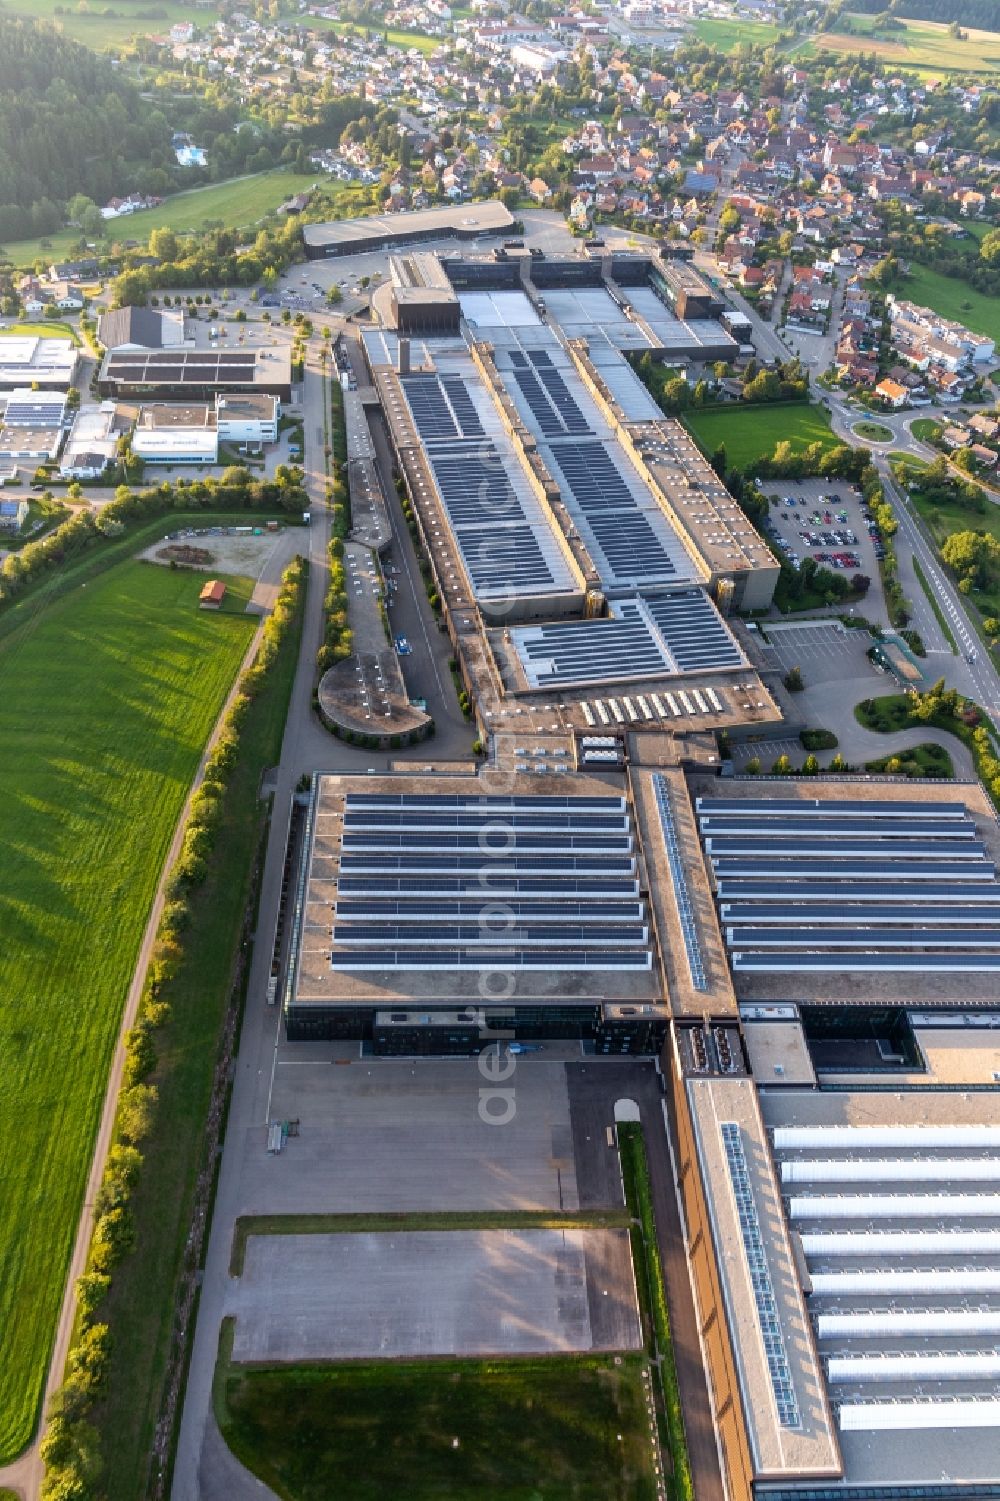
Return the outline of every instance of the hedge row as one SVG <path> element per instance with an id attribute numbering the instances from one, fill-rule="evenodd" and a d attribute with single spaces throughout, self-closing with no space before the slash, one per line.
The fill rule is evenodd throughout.
<path id="1" fill-rule="evenodd" d="M 166 899 L 135 1025 L 126 1035 L 124 1076 L 116 1110 L 115 1132 L 95 1206 L 95 1219 L 87 1270 L 76 1282 L 77 1327 L 62 1384 L 50 1401 L 40 1452 L 46 1468 L 42 1491 L 43 1501 L 93 1501 L 97 1497 L 101 1466 L 97 1431 L 88 1417 L 106 1382 L 111 1349 L 110 1329 L 96 1317 L 111 1284 L 113 1270 L 133 1246 L 136 1232 L 130 1203 L 143 1166 L 141 1147 L 155 1126 L 158 1092 L 151 1079 L 157 1064 L 156 1035 L 169 1021 L 170 1009 L 160 994 L 163 984 L 178 972 L 195 893 L 205 876 L 239 746 L 240 730 L 252 700 L 258 695 L 301 603 L 307 566 L 298 558 L 286 570 L 273 612 L 264 623 L 256 659 L 244 672 L 204 772 L 203 781 L 192 798 L 181 851 L 165 883 Z"/>
<path id="2" fill-rule="evenodd" d="M 628 1211 L 639 1223 L 642 1266 L 636 1268 L 637 1277 L 643 1276 L 654 1337 L 654 1352 L 659 1358 L 659 1372 L 673 1472 L 670 1478 L 670 1489 L 677 1501 L 694 1501 L 694 1490 L 688 1455 L 679 1388 L 673 1351 L 665 1283 L 656 1232 L 651 1183 L 641 1124 L 621 1123 L 617 1129 Z"/>
<path id="3" fill-rule="evenodd" d="M 348 597 L 346 589 L 346 573 L 343 560 L 344 554 L 344 543 L 341 537 L 333 535 L 328 545 L 329 582 L 324 600 L 324 627 L 323 640 L 317 655 L 317 667 L 320 674 L 350 655 L 353 649 L 353 634 L 348 622 Z"/>
<path id="4" fill-rule="evenodd" d="M 248 470 L 240 465 L 224 470 L 220 478 L 161 485 L 138 493 L 123 485 L 116 490 L 115 498 L 98 512 L 79 511 L 41 539 L 9 554 L 0 565 L 0 607 L 13 601 L 34 581 L 100 541 L 118 538 L 135 525 L 173 511 L 221 510 L 252 511 L 281 509 L 292 514 L 308 507 L 308 500 L 300 482 L 301 471 L 280 465 L 272 481 L 253 480 Z"/>

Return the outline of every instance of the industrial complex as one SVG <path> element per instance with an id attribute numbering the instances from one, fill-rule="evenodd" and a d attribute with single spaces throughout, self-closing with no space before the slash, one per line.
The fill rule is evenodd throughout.
<path id="1" fill-rule="evenodd" d="M 740 348 L 746 331 L 696 271 L 648 253 L 541 257 L 498 250 L 489 256 L 396 254 L 361 339 L 371 385 L 355 398 L 387 438 L 485 752 L 481 767 L 399 759 L 386 773 L 317 775 L 296 813 L 289 946 L 276 989 L 290 1041 L 354 1041 L 366 1056 L 473 1055 L 499 1036 L 530 1048 L 572 1039 L 586 1056 L 657 1055 L 669 1101 L 698 1330 L 725 1489 L 731 1501 L 886 1501 L 899 1497 L 1000 1497 L 1000 1013 L 995 1008 L 1000 960 L 1000 828 L 979 784 L 722 776 L 717 731 L 740 737 L 780 724 L 782 710 L 757 671 L 743 614 L 768 607 L 779 571 L 775 559 L 680 424 L 661 414 L 631 363 L 636 352 L 684 366 Z M 338 242 L 314 234 L 309 254 L 339 254 Z"/>

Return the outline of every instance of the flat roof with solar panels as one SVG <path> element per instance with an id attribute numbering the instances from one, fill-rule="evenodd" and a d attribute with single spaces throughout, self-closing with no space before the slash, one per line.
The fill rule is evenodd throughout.
<path id="1" fill-rule="evenodd" d="M 760 1102 L 780 1185 L 784 1218 L 797 1250 L 798 1271 L 841 1447 L 845 1486 L 887 1486 L 886 1495 L 995 1494 L 1000 1490 L 1000 1130 L 993 1093 L 825 1091 L 762 1089 Z"/>
<path id="2" fill-rule="evenodd" d="M 290 353 L 287 348 L 248 351 L 221 348 L 212 350 L 171 349 L 110 351 L 105 355 L 99 374 L 99 389 L 102 396 L 159 395 L 198 399 L 219 391 L 261 390 L 290 400 L 291 374 Z"/>
<path id="3" fill-rule="evenodd" d="M 500 999 L 550 1008 L 608 1001 L 658 1003 L 663 995 L 653 967 L 650 921 L 641 886 L 635 832 L 625 796 L 591 777 L 527 779 L 511 792 L 509 777 L 464 777 L 388 777 L 378 779 L 326 776 L 317 778 L 297 962 L 287 1008 L 292 1021 L 328 1008 L 392 1004 L 394 998 L 420 1004 L 478 1004 L 495 994 L 488 977 L 504 977 Z M 496 923 L 498 902 L 511 920 Z"/>
<path id="4" fill-rule="evenodd" d="M 483 607 L 503 607 L 515 597 L 567 596 L 582 601 L 582 588 L 525 473 L 506 443 L 498 416 L 472 362 L 462 349 L 441 358 L 438 370 L 399 375 L 398 385 L 473 593 Z"/>
<path id="5" fill-rule="evenodd" d="M 760 976 L 764 986 L 784 975 L 847 977 L 876 990 L 892 975 L 901 986 L 952 988 L 954 994 L 994 995 L 1000 968 L 1000 885 L 997 881 L 997 826 L 983 806 L 980 790 L 969 785 L 943 796 L 940 787 L 917 799 L 888 784 L 867 784 L 864 797 L 852 796 L 852 787 L 833 783 L 817 798 L 808 782 L 799 781 L 792 797 L 774 783 L 774 795 L 761 795 L 744 781 L 739 796 L 697 793 L 695 810 L 704 852 L 714 882 L 720 923 L 736 978 Z"/>
<path id="6" fill-rule="evenodd" d="M 508 348 L 495 347 L 494 359 L 498 373 L 525 426 L 533 434 L 546 467 L 559 485 L 562 499 L 598 571 L 604 592 L 610 596 L 638 589 L 695 582 L 697 570 L 657 500 L 614 437 L 606 421 L 566 353 L 549 329 L 542 329 Z"/>
<path id="7" fill-rule="evenodd" d="M 841 1474 L 839 1447 L 832 1414 L 824 1395 L 822 1371 L 811 1335 L 805 1298 L 796 1274 L 794 1252 L 781 1208 L 781 1191 L 771 1160 L 755 1087 L 749 1078 L 688 1078 L 686 1094 L 698 1167 L 709 1188 L 707 1211 L 741 1392 L 755 1480 L 834 1479 Z"/>
<path id="8" fill-rule="evenodd" d="M 529 687 L 558 687 L 675 677 L 685 674 L 737 669 L 745 665 L 745 656 L 709 597 L 701 589 L 688 589 L 667 594 L 612 601 L 607 620 L 565 621 L 513 628 L 510 634 L 524 672 Z"/>

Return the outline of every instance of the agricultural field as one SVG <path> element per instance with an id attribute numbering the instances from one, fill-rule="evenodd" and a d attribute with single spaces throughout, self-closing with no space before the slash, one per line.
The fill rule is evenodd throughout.
<path id="1" fill-rule="evenodd" d="M 946 276 L 930 267 L 912 262 L 910 272 L 895 288 L 898 295 L 917 304 L 929 307 L 942 316 L 958 321 L 973 331 L 1000 340 L 1000 300 L 975 290 L 961 279 Z"/>
<path id="2" fill-rule="evenodd" d="M 132 37 L 165 35 L 174 24 L 188 22 L 205 31 L 212 23 L 214 14 L 194 5 L 187 5 L 170 0 L 155 0 L 155 5 L 141 0 L 116 0 L 116 4 L 106 7 L 95 0 L 91 3 L 74 4 L 72 0 L 9 0 L 4 9 L 6 14 L 44 21 L 72 39 L 100 52 L 118 48 Z"/>
<path id="3" fill-rule="evenodd" d="M 225 180 L 219 183 L 173 195 L 157 208 L 142 211 L 110 222 L 108 231 L 111 241 L 121 238 L 144 242 L 155 228 L 169 228 L 179 233 L 201 230 L 207 222 L 221 223 L 228 228 L 236 228 L 255 223 L 274 211 L 287 198 L 316 185 L 317 174 L 305 175 L 279 169 Z M 4 250 L 15 265 L 28 266 L 40 258 L 48 262 L 69 254 L 81 237 L 78 229 L 67 229 L 45 237 L 8 243 Z"/>
<path id="4" fill-rule="evenodd" d="M 0 641 L 0 754 L 5 768 L 4 817 L 0 839 L 0 898 L 6 942 L 0 949 L 0 1167 L 5 1204 L 0 1224 L 0 1463 L 19 1453 L 33 1431 L 121 1011 L 161 867 L 200 755 L 256 626 L 250 616 L 198 611 L 196 601 L 204 576 L 125 560 L 32 612 Z M 232 579 L 234 593 L 245 597 L 251 582 Z"/>
<path id="5" fill-rule="evenodd" d="M 746 43 L 764 47 L 772 45 L 779 35 L 779 28 L 771 23 L 709 18 L 699 18 L 694 23 L 692 31 L 694 39 L 727 53 L 733 52 Z"/>
<path id="6" fill-rule="evenodd" d="M 852 32 L 823 32 L 814 39 L 813 51 L 827 50 L 849 55 L 864 53 L 922 73 L 969 72 L 994 73 L 1000 66 L 1000 33 L 969 29 L 967 41 L 950 37 L 946 24 L 898 18 L 905 29 L 872 35 L 873 16 L 850 14 Z"/>
<path id="7" fill-rule="evenodd" d="M 288 1501 L 327 1501 L 336 1494 L 357 1501 L 378 1501 L 399 1493 L 402 1475 L 407 1501 L 598 1501 L 652 1501 L 657 1494 L 644 1403 L 641 1357 L 556 1357 L 522 1360 L 357 1363 L 345 1366 L 252 1368 L 228 1363 L 226 1328 L 215 1385 L 215 1412 L 227 1442 L 244 1464 Z"/>
<path id="8" fill-rule="evenodd" d="M 838 442 L 831 429 L 825 411 L 817 405 L 805 403 L 800 405 L 748 406 L 731 405 L 686 411 L 683 421 L 706 454 L 711 455 L 721 444 L 725 444 L 728 466 L 746 470 L 760 457 L 771 454 L 779 441 L 788 440 L 795 449 L 802 449 L 817 441 L 832 449 Z"/>

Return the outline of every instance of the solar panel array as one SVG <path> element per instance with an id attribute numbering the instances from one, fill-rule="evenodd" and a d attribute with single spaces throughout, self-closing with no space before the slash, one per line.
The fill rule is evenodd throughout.
<path id="1" fill-rule="evenodd" d="M 805 970 L 942 971 L 991 971 L 1000 969 L 1000 895 L 995 864 L 966 806 L 958 802 L 729 798 L 699 797 L 696 801 L 699 828 L 716 882 L 720 918 L 734 969 L 761 972 Z"/>
<path id="2" fill-rule="evenodd" d="M 729 1174 L 735 1200 L 743 1245 L 754 1295 L 771 1385 L 781 1426 L 798 1427 L 801 1421 L 780 1324 L 739 1126 L 732 1122 L 721 1122 L 720 1126 Z"/>
<path id="3" fill-rule="evenodd" d="M 339 971 L 444 970 L 586 970 L 645 971 L 651 967 L 647 913 L 639 888 L 631 818 L 624 798 L 369 794 L 350 793 L 345 797 L 337 895 L 332 928 L 332 963 Z"/>
<path id="4" fill-rule="evenodd" d="M 682 930 L 692 986 L 702 992 L 708 989 L 698 932 L 691 904 L 686 872 L 679 845 L 667 780 L 661 775 L 656 773 L 652 779 L 668 858 L 674 895 Z"/>
<path id="5" fill-rule="evenodd" d="M 30 393 L 30 396 L 12 395 L 8 401 L 3 414 L 3 421 L 6 426 L 25 427 L 39 429 L 59 428 L 65 414 L 66 396 L 61 392 L 48 393 L 39 391 Z"/>
<path id="6" fill-rule="evenodd" d="M 545 438 L 589 435 L 591 431 L 589 424 L 569 391 L 563 378 L 546 351 L 535 349 L 515 349 L 510 352 L 514 378 Z"/>
<path id="7" fill-rule="evenodd" d="M 643 601 L 659 630 L 679 668 L 683 671 L 703 671 L 711 668 L 728 669 L 741 667 L 743 656 L 733 636 L 707 594 L 701 588 L 679 591 L 643 597 Z"/>
<path id="8" fill-rule="evenodd" d="M 606 582 L 617 587 L 626 584 L 636 587 L 678 579 L 678 547 L 665 517 L 651 505 L 644 509 L 638 496 L 613 461 L 606 444 L 595 438 L 589 441 L 552 443 L 550 457 L 573 498 L 568 505 Z"/>
<path id="9" fill-rule="evenodd" d="M 163 350 L 113 352 L 107 355 L 100 376 L 100 380 L 127 386 L 155 386 L 169 384 L 226 386 L 251 386 L 260 384 L 270 372 L 258 362 L 257 353 L 220 349 L 215 351 Z M 275 378 L 283 378 L 280 369 Z"/>
<path id="10" fill-rule="evenodd" d="M 401 378 L 400 382 L 406 395 L 418 433 L 425 442 L 460 437 L 484 437 L 484 430 L 464 382 L 459 376 L 422 375 Z"/>
<path id="11" fill-rule="evenodd" d="M 481 599 L 570 590 L 574 583 L 540 507 L 525 483 L 520 494 L 515 490 L 510 473 L 492 439 L 485 430 L 465 380 L 458 374 L 422 374 L 401 377 L 400 382 L 428 459 L 451 529 L 475 595 Z"/>
<path id="12" fill-rule="evenodd" d="M 611 619 L 554 622 L 518 628 L 510 632 L 529 684 L 535 687 L 635 680 L 675 676 L 689 672 L 738 668 L 744 661 L 741 651 L 706 592 L 694 588 L 667 595 L 611 601 Z"/>
<path id="13" fill-rule="evenodd" d="M 962 1421 L 956 1403 L 989 1403 L 1000 1395 L 1000 1125 L 920 1125 L 873 1127 L 817 1123 L 811 1113 L 806 1124 L 773 1124 L 772 1138 L 789 1220 L 799 1236 L 809 1278 L 808 1306 L 842 1429 L 952 1427 Z M 979 1408 L 979 1426 L 990 1427 L 989 1412 Z"/>

